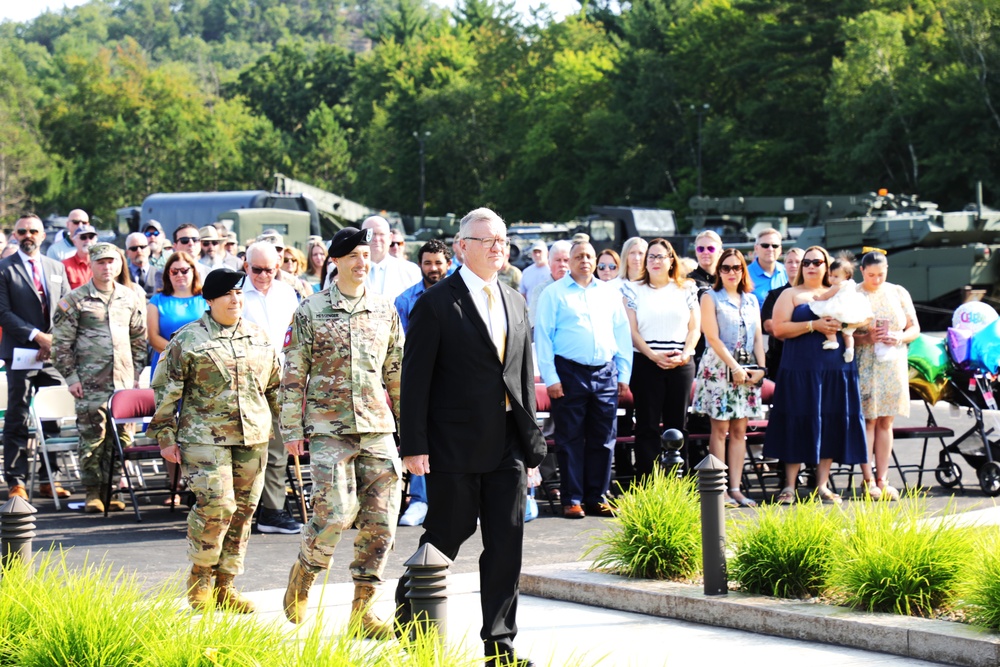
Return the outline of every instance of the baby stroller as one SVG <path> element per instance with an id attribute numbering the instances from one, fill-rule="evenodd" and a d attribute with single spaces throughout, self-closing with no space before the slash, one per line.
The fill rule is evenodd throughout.
<path id="1" fill-rule="evenodd" d="M 1000 446 L 1000 439 L 989 440 L 989 436 L 997 431 L 997 417 L 994 411 L 991 416 L 993 422 L 988 429 L 985 423 L 984 410 L 996 411 L 998 407 L 994 394 L 996 379 L 989 375 L 954 369 L 951 373 L 946 387 L 942 394 L 943 399 L 957 406 L 966 408 L 974 418 L 975 422 L 968 430 L 942 449 L 935 477 L 942 486 L 951 488 L 961 483 L 962 471 L 945 453 L 958 454 L 976 471 L 980 486 L 984 493 L 992 498 L 1000 495 Z"/>

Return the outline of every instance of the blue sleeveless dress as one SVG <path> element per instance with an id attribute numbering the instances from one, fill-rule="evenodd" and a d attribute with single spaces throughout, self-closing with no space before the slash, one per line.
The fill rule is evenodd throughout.
<path id="1" fill-rule="evenodd" d="M 834 350 L 823 350 L 824 335 L 814 331 L 785 341 L 765 437 L 764 455 L 789 463 L 817 464 L 820 459 L 831 459 L 840 464 L 860 464 L 868 461 L 865 426 L 862 410 L 857 368 L 854 363 L 843 362 L 843 341 L 839 333 L 841 347 Z M 793 323 L 818 319 L 806 303 L 795 307 L 792 316 Z"/>

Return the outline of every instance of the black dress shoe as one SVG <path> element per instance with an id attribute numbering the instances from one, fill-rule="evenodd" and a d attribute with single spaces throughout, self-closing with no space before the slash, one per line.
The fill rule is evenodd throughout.
<path id="1" fill-rule="evenodd" d="M 600 503 L 587 503 L 585 511 L 588 516 L 596 516 L 609 518 L 615 516 L 615 515 L 612 509 L 608 504 L 602 502 Z"/>

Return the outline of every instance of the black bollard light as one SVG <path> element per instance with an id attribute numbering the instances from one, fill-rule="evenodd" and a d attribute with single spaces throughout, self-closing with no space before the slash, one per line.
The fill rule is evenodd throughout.
<path id="1" fill-rule="evenodd" d="M 425 543 L 405 563 L 408 590 L 406 596 L 409 602 L 414 623 L 426 634 L 431 628 L 435 628 L 439 640 L 443 640 L 446 634 L 447 620 L 447 578 L 450 573 L 448 569 L 453 562 L 430 543 Z"/>
<path id="2" fill-rule="evenodd" d="M 727 465 L 710 453 L 693 469 L 697 472 L 701 506 L 702 548 L 703 555 L 704 595 L 728 595 L 728 577 L 725 553 L 726 541 L 723 495 L 727 485 Z"/>
<path id="3" fill-rule="evenodd" d="M 681 430 L 675 429 L 666 429 L 661 436 L 661 450 L 659 461 L 661 468 L 668 474 L 674 470 L 677 477 L 683 477 L 684 473 L 684 460 L 679 451 L 684 447 L 685 435 Z"/>
<path id="4" fill-rule="evenodd" d="M 30 562 L 32 555 L 32 541 L 35 535 L 35 526 L 33 515 L 38 512 L 31 504 L 19 496 L 15 496 L 0 507 L 0 549 L 2 549 L 2 560 L 4 567 L 9 567 L 13 561 L 18 560 L 24 563 Z"/>

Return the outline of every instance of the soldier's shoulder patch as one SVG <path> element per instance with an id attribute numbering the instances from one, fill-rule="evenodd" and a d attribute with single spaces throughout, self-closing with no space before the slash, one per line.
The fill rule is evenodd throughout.
<path id="1" fill-rule="evenodd" d="M 61 310 L 65 312 L 69 310 L 71 306 L 67 299 L 63 298 L 58 302 L 58 306 Z"/>
<path id="2" fill-rule="evenodd" d="M 290 324 L 286 331 L 284 339 L 283 347 L 288 347 L 291 343 L 293 339 L 293 326 Z"/>

